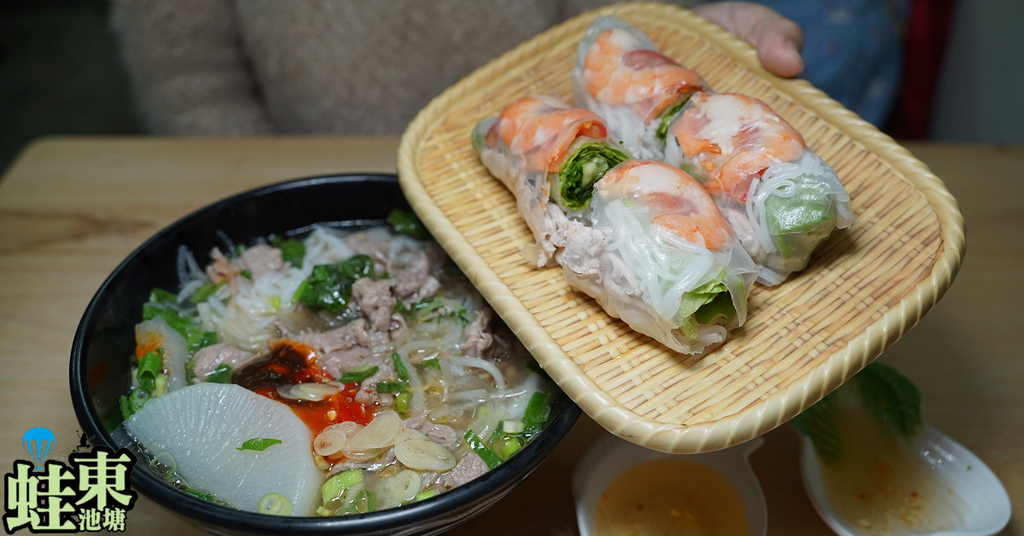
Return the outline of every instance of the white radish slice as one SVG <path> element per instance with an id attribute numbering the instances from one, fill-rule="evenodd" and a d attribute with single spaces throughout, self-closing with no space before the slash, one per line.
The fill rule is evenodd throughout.
<path id="1" fill-rule="evenodd" d="M 192 487 L 212 494 L 241 510 L 257 511 L 261 499 L 271 493 L 279 493 L 289 500 L 296 516 L 312 515 L 318 505 L 322 474 L 316 465 L 310 446 L 313 439 L 310 429 L 285 405 L 233 384 L 200 383 L 151 399 L 124 423 L 128 432 L 154 455 L 161 456 L 166 453 L 173 457 L 179 475 Z M 275 439 L 282 441 L 259 451 L 238 449 L 247 441 L 254 438 Z"/>
<path id="2" fill-rule="evenodd" d="M 167 385 L 168 391 L 173 391 L 187 386 L 185 370 L 186 363 L 190 358 L 187 347 L 187 341 L 182 335 L 171 327 L 162 316 L 156 316 L 152 319 L 144 321 L 136 326 L 136 342 L 140 347 L 163 348 L 163 367 L 168 372 Z"/>
<path id="3" fill-rule="evenodd" d="M 404 428 L 396 432 L 394 453 L 399 461 L 411 469 L 442 472 L 452 469 L 457 463 L 456 457 L 442 446 L 432 441 L 425 435 L 415 430 L 408 428 Z"/>

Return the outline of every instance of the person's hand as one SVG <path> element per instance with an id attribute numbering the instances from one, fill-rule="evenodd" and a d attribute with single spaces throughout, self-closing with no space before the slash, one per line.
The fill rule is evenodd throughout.
<path id="1" fill-rule="evenodd" d="M 803 70 L 804 64 L 800 53 L 803 46 L 803 33 L 798 24 L 765 6 L 750 2 L 721 2 L 700 5 L 695 9 L 697 13 L 721 26 L 731 33 L 755 47 L 760 61 L 766 70 L 779 76 L 786 77 L 796 76 Z"/>

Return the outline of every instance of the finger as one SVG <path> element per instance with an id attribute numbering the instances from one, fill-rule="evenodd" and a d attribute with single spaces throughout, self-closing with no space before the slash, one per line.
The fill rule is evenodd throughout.
<path id="1" fill-rule="evenodd" d="M 749 2 L 722 2 L 699 6 L 696 10 L 699 14 L 719 25 L 756 48 L 758 57 L 765 69 L 779 76 L 788 77 L 796 76 L 803 70 L 804 64 L 800 54 L 803 44 L 803 33 L 798 24 L 765 6 Z"/>

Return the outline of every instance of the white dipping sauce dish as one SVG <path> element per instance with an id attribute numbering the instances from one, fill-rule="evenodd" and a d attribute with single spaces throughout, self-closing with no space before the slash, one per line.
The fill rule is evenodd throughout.
<path id="1" fill-rule="evenodd" d="M 602 536 L 616 533 L 602 517 L 607 512 L 616 512 L 614 523 L 626 523 L 623 518 L 633 518 L 629 532 L 638 536 L 654 533 L 651 527 L 660 517 L 674 523 L 673 533 L 677 533 L 683 525 L 717 534 L 723 529 L 712 524 L 723 521 L 741 536 L 762 536 L 766 533 L 767 515 L 763 493 L 748 460 L 749 455 L 763 444 L 764 439 L 758 438 L 730 448 L 708 453 L 682 455 L 661 453 L 634 444 L 607 433 L 592 444 L 576 465 L 572 480 L 580 536 Z M 653 493 L 661 504 L 644 503 L 642 493 L 636 495 L 636 503 L 630 502 L 625 515 L 620 515 L 624 510 L 623 500 L 632 500 L 631 491 L 637 483 L 636 478 L 644 479 L 640 487 L 666 491 L 674 496 L 668 497 Z M 710 477 L 710 485 L 687 490 L 678 475 L 683 468 L 693 474 Z M 734 502 L 741 503 L 729 507 L 746 515 L 745 532 L 738 516 L 710 511 Z M 715 503 L 715 496 L 730 498 L 722 503 Z"/>

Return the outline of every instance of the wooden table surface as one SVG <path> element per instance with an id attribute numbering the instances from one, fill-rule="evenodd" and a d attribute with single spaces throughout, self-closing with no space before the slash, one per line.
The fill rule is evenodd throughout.
<path id="1" fill-rule="evenodd" d="M 70 347 L 79 320 L 94 292 L 120 261 L 152 234 L 181 216 L 221 198 L 250 188 L 293 178 L 347 172 L 394 172 L 398 142 L 396 137 L 219 139 L 82 137 L 43 139 L 26 148 L 0 181 L 0 461 L 2 472 L 10 472 L 15 459 L 29 459 L 20 446 L 23 433 L 31 427 L 48 427 L 57 437 L 56 457 L 65 456 L 77 445 L 79 428 L 71 404 L 67 376 Z M 960 204 L 967 223 L 967 254 L 961 271 L 948 293 L 926 317 L 880 358 L 908 375 L 923 391 L 925 419 L 979 455 L 1000 478 L 1010 494 L 1014 516 L 1002 534 L 1024 535 L 1024 316 L 1019 313 L 1024 294 L 1024 147 L 1007 147 L 913 143 L 906 146 L 944 180 Z M 547 461 L 504 501 L 450 534 L 530 534 L 571 535 L 577 532 L 568 478 L 575 458 L 604 431 L 585 415 Z M 766 443 L 751 459 L 768 501 L 769 534 L 792 535 L 831 534 L 807 501 L 799 478 L 796 434 L 784 426 L 765 435 Z M 139 534 L 199 532 L 153 502 L 141 497 L 127 518 L 127 533 Z"/>

